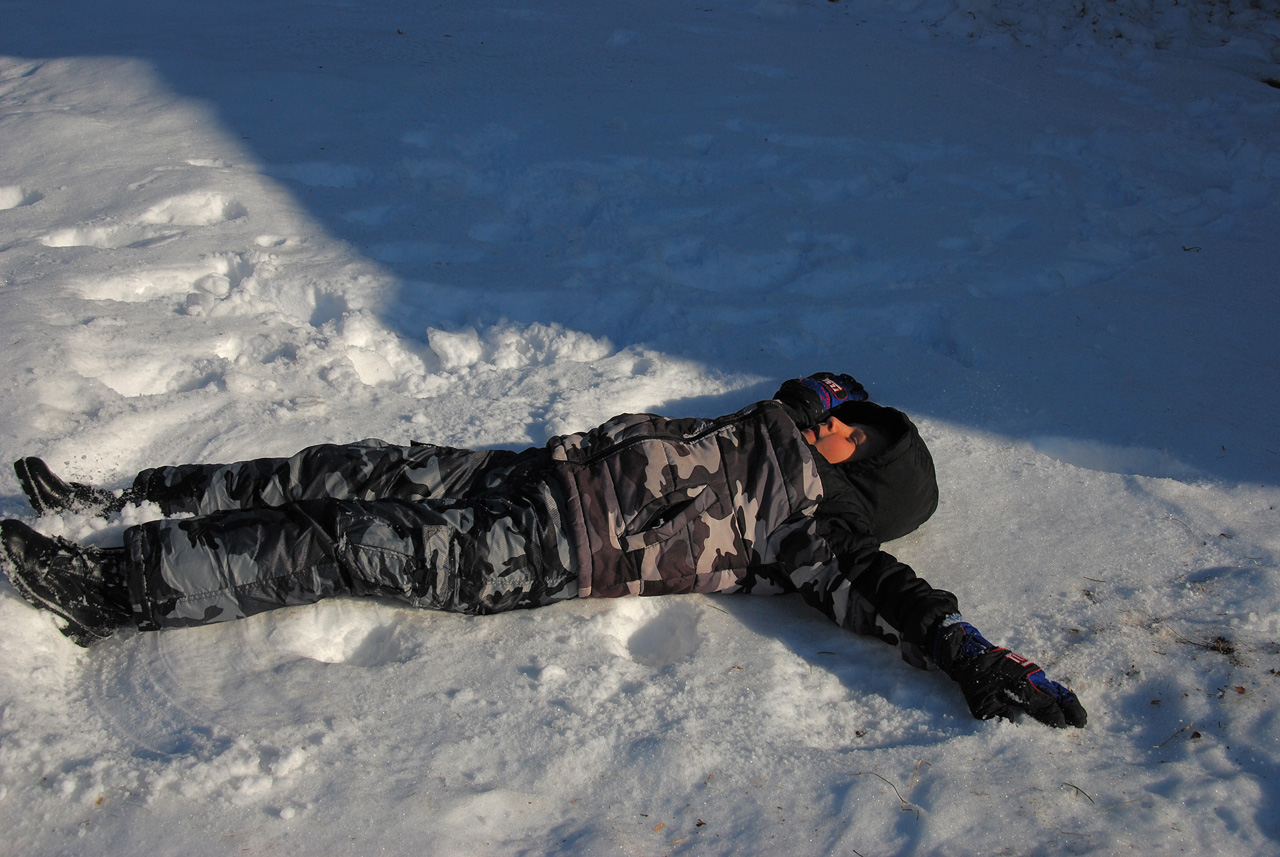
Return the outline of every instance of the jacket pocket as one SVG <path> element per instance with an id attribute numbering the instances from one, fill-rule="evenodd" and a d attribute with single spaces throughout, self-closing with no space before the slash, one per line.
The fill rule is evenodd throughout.
<path id="1" fill-rule="evenodd" d="M 632 534 L 625 535 L 622 540 L 622 548 L 627 551 L 637 551 L 666 541 L 686 530 L 692 522 L 703 515 L 716 501 L 716 493 L 703 484 L 689 491 L 698 493 L 676 499 L 665 498 L 651 509 L 647 509 L 637 519 L 645 521 L 640 530 Z"/>

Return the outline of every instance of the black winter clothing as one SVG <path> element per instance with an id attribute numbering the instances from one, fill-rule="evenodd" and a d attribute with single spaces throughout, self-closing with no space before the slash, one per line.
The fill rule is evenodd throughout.
<path id="1" fill-rule="evenodd" d="M 127 529 L 124 540 L 130 596 L 137 626 L 145 630 L 207 624 L 341 595 L 390 597 L 424 608 L 477 614 L 540 606 L 575 596 L 577 580 L 551 484 L 550 463 L 545 451 L 473 451 L 423 444 L 403 447 L 369 439 L 355 444 L 312 446 L 287 459 L 260 459 L 225 465 L 187 465 L 146 470 L 135 479 L 133 492 L 172 514 L 186 511 L 195 517 L 167 518 Z"/>

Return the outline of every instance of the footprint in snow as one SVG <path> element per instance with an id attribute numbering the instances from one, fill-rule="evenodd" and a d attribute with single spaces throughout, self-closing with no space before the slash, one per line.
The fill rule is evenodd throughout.
<path id="1" fill-rule="evenodd" d="M 400 632 L 403 616 L 399 614 L 388 617 L 385 611 L 370 609 L 372 605 L 335 604 L 328 610 L 298 611 L 282 618 L 268 635 L 269 641 L 281 652 L 320 662 L 370 668 L 410 660 L 414 654 L 413 647 L 405 645 Z"/>
<path id="2" fill-rule="evenodd" d="M 0 210 L 7 210 L 35 204 L 45 197 L 42 193 L 15 185 L 0 186 Z"/>
<path id="3" fill-rule="evenodd" d="M 215 192 L 202 192 L 176 196 L 153 206 L 134 219 L 86 224 L 54 231 L 40 239 L 48 247 L 64 247 L 85 246 L 103 249 L 138 248 L 156 246 L 175 239 L 184 234 L 182 227 L 205 227 L 247 216 L 247 209 L 240 202 Z"/>
<path id="4" fill-rule="evenodd" d="M 698 628 L 701 612 L 695 605 L 678 601 L 662 604 L 653 599 L 622 599 L 616 608 L 596 618 L 602 630 L 612 641 L 615 654 L 646 666 L 657 668 L 668 666 L 691 656 L 699 649 L 704 638 Z"/>

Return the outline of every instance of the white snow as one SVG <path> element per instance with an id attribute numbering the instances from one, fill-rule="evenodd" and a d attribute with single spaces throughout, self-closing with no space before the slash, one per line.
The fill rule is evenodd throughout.
<path id="1" fill-rule="evenodd" d="M 771 394 L 781 380 L 821 369 L 848 371 L 917 419 L 937 458 L 944 499 L 932 522 L 889 548 L 960 599 L 968 619 L 1077 689 L 1091 716 L 1085 731 L 974 721 L 945 677 L 911 670 L 883 643 L 847 635 L 792 598 L 700 597 L 581 602 L 481 619 L 346 599 L 195 631 L 121 635 L 85 652 L 0 582 L 0 854 L 806 855 L 1280 854 L 1280 587 L 1280 367 L 1272 333 L 1280 313 L 1280 5 L 1273 0 L 889 0 L 743 0 L 425 4 L 393 0 L 7 2 L 0 6 L 0 443 L 5 461 L 38 454 L 64 475 L 117 489 L 150 464 L 287 454 L 309 443 L 367 437 L 520 448 L 630 410 L 715 416 Z M 9 471 L 0 472 L 0 513 L 75 539 L 108 544 L 154 507 L 104 521 L 75 515 L 35 518 Z"/>

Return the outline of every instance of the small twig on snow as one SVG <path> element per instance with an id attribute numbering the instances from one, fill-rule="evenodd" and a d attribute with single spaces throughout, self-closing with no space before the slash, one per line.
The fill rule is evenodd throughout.
<path id="1" fill-rule="evenodd" d="M 901 810 L 905 812 L 914 812 L 918 820 L 921 810 L 904 799 L 895 785 L 885 777 L 873 771 L 867 771 L 865 772 L 856 772 L 855 776 L 871 775 L 876 777 L 891 787 L 901 803 Z"/>
<path id="2" fill-rule="evenodd" d="M 1096 805 L 1096 803 L 1090 795 L 1082 789 L 1074 784 L 1069 782 L 1064 782 L 1060 785 L 1069 787 L 1075 790 L 1077 794 L 1082 795 L 1092 803 Z"/>
<path id="3" fill-rule="evenodd" d="M 912 795 L 914 791 L 914 788 L 918 781 L 919 773 L 922 766 L 930 766 L 930 763 L 923 759 L 919 759 L 912 775 L 908 790 L 908 795 Z"/>
<path id="4" fill-rule="evenodd" d="M 1194 726 L 1193 721 L 1178 730 L 1162 742 L 1153 747 L 1157 749 L 1162 747 L 1178 735 L 1190 729 Z"/>

